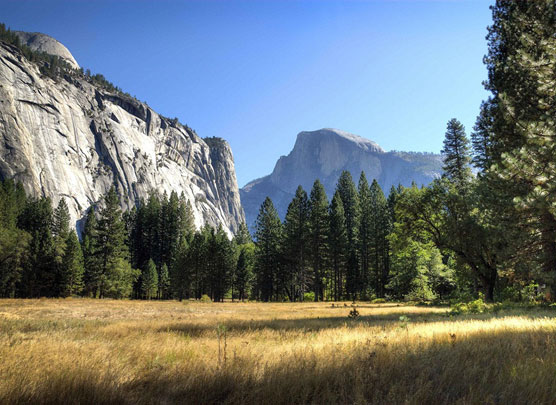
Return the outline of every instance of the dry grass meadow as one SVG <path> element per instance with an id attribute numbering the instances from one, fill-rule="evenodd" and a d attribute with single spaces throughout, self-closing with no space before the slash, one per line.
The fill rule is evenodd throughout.
<path id="1" fill-rule="evenodd" d="M 244 404 L 352 403 L 411 404 L 468 403 L 509 404 L 556 403 L 556 311 L 547 309 L 502 311 L 497 314 L 449 317 L 446 308 L 405 306 L 400 304 L 357 304 L 361 316 L 354 320 L 348 318 L 349 304 L 332 307 L 330 303 L 275 304 L 119 301 L 78 299 L 0 300 L 0 403 L 173 404 L 240 403 Z"/>

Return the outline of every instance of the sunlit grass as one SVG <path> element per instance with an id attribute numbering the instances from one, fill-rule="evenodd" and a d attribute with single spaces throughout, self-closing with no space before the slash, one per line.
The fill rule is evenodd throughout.
<path id="1" fill-rule="evenodd" d="M 0 300 L 0 403 L 320 403 L 555 403 L 556 392 L 556 311 L 547 310 L 516 310 L 470 316 L 448 317 L 446 308 L 406 306 L 398 304 L 357 304 L 361 316 L 354 320 L 348 318 L 350 304 L 310 303 L 294 304 L 231 303 L 217 304 L 70 299 L 66 300 Z"/>

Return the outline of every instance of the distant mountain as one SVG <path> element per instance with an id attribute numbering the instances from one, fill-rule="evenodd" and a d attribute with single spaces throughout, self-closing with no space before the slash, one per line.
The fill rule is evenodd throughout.
<path id="1" fill-rule="evenodd" d="M 426 185 L 442 174 L 442 158 L 440 154 L 391 151 L 386 153 L 377 143 L 362 137 L 339 130 L 326 128 L 314 131 L 306 131 L 299 133 L 294 147 L 288 156 L 280 157 L 270 175 L 252 181 L 240 190 L 241 200 L 249 227 L 253 227 L 261 204 L 268 195 L 272 199 L 282 219 L 299 184 L 309 193 L 315 179 L 319 179 L 323 184 L 329 197 L 333 194 L 338 178 L 343 170 L 349 170 L 357 184 L 361 171 L 364 171 L 370 183 L 376 178 L 386 195 L 392 186 L 402 185 L 409 186 L 413 182 Z"/>

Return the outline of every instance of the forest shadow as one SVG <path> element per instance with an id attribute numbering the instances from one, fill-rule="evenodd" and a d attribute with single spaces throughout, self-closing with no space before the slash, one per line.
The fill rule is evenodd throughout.
<path id="1" fill-rule="evenodd" d="M 346 311 L 345 316 L 313 317 L 307 317 L 290 319 L 284 318 L 240 320 L 230 319 L 223 319 L 218 324 L 226 327 L 226 331 L 231 334 L 266 330 L 281 331 L 295 331 L 305 333 L 313 333 L 328 329 L 343 327 L 351 328 L 381 326 L 388 327 L 396 324 L 417 323 L 428 323 L 432 324 L 446 321 L 462 322 L 470 320 L 478 320 L 487 321 L 493 319 L 498 319 L 510 316 L 522 316 L 530 318 L 545 317 L 556 318 L 556 311 L 544 311 L 540 312 L 521 310 L 509 310 L 496 313 L 467 314 L 463 315 L 452 315 L 448 313 L 424 313 L 400 312 L 389 314 L 367 314 L 358 316 L 354 318 L 349 318 L 349 311 Z M 197 337 L 216 330 L 217 325 L 193 323 L 186 321 L 168 323 L 158 328 L 158 332 L 173 332 L 193 337 Z"/>

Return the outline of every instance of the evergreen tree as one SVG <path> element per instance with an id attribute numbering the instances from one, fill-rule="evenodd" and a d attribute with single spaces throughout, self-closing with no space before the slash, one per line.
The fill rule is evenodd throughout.
<path id="1" fill-rule="evenodd" d="M 239 254 L 236 266 L 234 281 L 235 288 L 237 292 L 239 300 L 244 301 L 249 295 L 252 279 L 253 281 L 253 269 L 255 253 L 255 245 L 252 243 L 247 243 L 239 246 Z"/>
<path id="2" fill-rule="evenodd" d="M 370 251 L 371 255 L 371 265 L 374 275 L 374 282 L 375 292 L 378 297 L 385 297 L 385 287 L 388 282 L 389 264 L 389 249 L 388 236 L 390 232 L 390 213 L 388 207 L 388 203 L 377 181 L 373 180 L 370 189 L 370 205 L 372 214 L 371 217 L 371 247 Z"/>
<path id="3" fill-rule="evenodd" d="M 168 299 L 170 295 L 170 283 L 169 270 L 167 265 L 164 262 L 161 268 L 160 273 L 158 280 L 158 298 L 163 299 Z"/>
<path id="4" fill-rule="evenodd" d="M 493 136 L 494 118 L 493 110 L 494 111 L 493 99 L 489 99 L 481 104 L 480 113 L 477 119 L 471 135 L 473 150 L 473 157 L 472 159 L 474 166 L 484 171 L 489 170 L 493 162 L 494 154 Z"/>
<path id="5" fill-rule="evenodd" d="M 21 279 L 24 264 L 28 250 L 28 246 L 30 239 L 30 235 L 26 232 L 17 228 L 17 219 L 21 211 L 26 205 L 26 197 L 20 182 L 16 185 L 10 180 L 0 181 L 0 297 L 5 298 L 9 297 L 13 298 L 16 294 L 16 287 Z"/>
<path id="6" fill-rule="evenodd" d="M 102 270 L 99 254 L 98 225 L 94 206 L 89 208 L 82 236 L 82 247 L 84 266 L 84 276 L 83 274 L 84 291 L 87 296 L 97 297 L 97 295 L 100 285 Z"/>
<path id="7" fill-rule="evenodd" d="M 343 171 L 338 181 L 337 190 L 340 195 L 344 210 L 346 234 L 348 243 L 347 247 L 346 276 L 346 293 L 355 299 L 359 291 L 359 287 L 361 284 L 361 280 L 358 262 L 358 254 L 357 250 L 358 244 L 359 211 L 359 202 L 358 193 L 350 172 Z"/>
<path id="8" fill-rule="evenodd" d="M 210 285 L 210 294 L 213 300 L 217 302 L 223 301 L 226 293 L 229 290 L 231 282 L 231 275 L 235 269 L 235 254 L 233 242 L 228 239 L 228 237 L 220 225 L 215 232 L 213 228 L 209 240 L 206 259 L 208 276 Z"/>
<path id="9" fill-rule="evenodd" d="M 303 301 L 304 294 L 310 284 L 308 268 L 308 232 L 309 210 L 308 196 L 301 186 L 299 186 L 293 199 L 288 207 L 283 228 L 284 232 L 283 245 L 282 243 L 283 266 L 282 270 L 278 275 L 278 280 L 279 288 L 284 290 L 290 301 Z"/>
<path id="10" fill-rule="evenodd" d="M 465 127 L 455 118 L 448 121 L 444 142 L 444 147 L 441 152 L 444 156 L 444 163 L 443 170 L 446 177 L 461 187 L 470 179 L 470 161 L 471 163 L 469 141 L 465 133 Z"/>
<path id="11" fill-rule="evenodd" d="M 31 236 L 28 253 L 23 268 L 22 274 L 20 295 L 28 297 L 52 297 L 58 294 L 56 282 L 57 282 L 57 274 L 56 251 L 54 239 L 52 235 L 53 223 L 53 212 L 51 202 L 49 198 L 42 198 L 40 199 L 29 199 L 18 219 L 18 227 L 28 232 Z"/>
<path id="12" fill-rule="evenodd" d="M 69 210 L 64 198 L 61 198 L 58 205 L 54 212 L 53 227 L 53 235 L 58 238 L 65 241 L 70 233 L 70 217 Z"/>
<path id="13" fill-rule="evenodd" d="M 372 242 L 374 238 L 374 233 L 373 220 L 376 215 L 371 198 L 371 191 L 364 172 L 361 172 L 358 186 L 360 209 L 360 216 L 358 233 L 359 237 L 359 249 L 360 279 L 359 292 L 365 292 L 371 280 L 370 268 Z"/>
<path id="14" fill-rule="evenodd" d="M 188 265 L 191 269 L 189 272 L 189 281 L 195 298 L 200 299 L 204 293 L 208 292 L 209 286 L 207 274 L 207 265 L 206 260 L 208 256 L 208 249 L 212 231 L 212 227 L 206 226 L 199 231 L 195 233 L 192 239 L 188 252 Z"/>
<path id="15" fill-rule="evenodd" d="M 488 70 L 487 90 L 491 91 L 488 114 L 488 132 L 492 161 L 488 175 L 489 187 L 498 197 L 492 199 L 494 213 L 507 212 L 509 207 L 513 211 L 511 217 L 504 218 L 506 230 L 521 236 L 512 250 L 517 253 L 516 260 L 521 261 L 528 268 L 540 267 L 539 278 L 548 285 L 547 298 L 552 299 L 556 296 L 556 197 L 556 176 L 550 175 L 556 171 L 556 123 L 554 119 L 556 108 L 554 93 L 556 86 L 555 64 L 556 58 L 556 6 L 554 0 L 520 1 L 498 0 L 492 8 L 494 21 L 488 32 L 489 51 L 485 59 Z"/>
<path id="16" fill-rule="evenodd" d="M 72 230 L 68 234 L 65 244 L 65 250 L 62 258 L 59 277 L 60 277 L 60 296 L 69 296 L 80 293 L 83 288 L 83 275 L 84 271 L 83 256 L 80 244 L 76 233 Z"/>
<path id="17" fill-rule="evenodd" d="M 234 240 L 237 245 L 243 245 L 252 242 L 252 238 L 247 226 L 245 222 L 241 222 L 239 226 L 238 230 L 234 236 Z"/>
<path id="18" fill-rule="evenodd" d="M 261 206 L 256 222 L 255 237 L 256 248 L 255 253 L 255 265 L 254 270 L 256 277 L 256 282 L 257 296 L 263 301 L 271 301 L 276 292 L 276 282 L 277 274 L 280 269 L 280 255 L 282 240 L 282 225 L 277 212 L 270 198 L 268 196 Z"/>
<path id="19" fill-rule="evenodd" d="M 315 297 L 315 301 L 324 300 L 324 280 L 327 276 L 326 271 L 328 259 L 328 236 L 329 232 L 328 199 L 324 187 L 320 181 L 316 180 L 313 185 L 310 196 L 309 205 L 309 219 L 308 223 L 309 239 L 309 253 L 313 276 L 313 290 Z"/>
<path id="20" fill-rule="evenodd" d="M 329 216 L 330 224 L 329 228 L 328 249 L 330 257 L 330 264 L 333 270 L 332 285 L 332 293 L 334 300 L 338 301 L 342 299 L 344 295 L 344 285 L 346 266 L 346 254 L 348 250 L 348 242 L 343 204 L 339 193 L 337 190 L 333 197 L 330 207 Z"/>
<path id="21" fill-rule="evenodd" d="M 193 279 L 193 266 L 191 265 L 190 256 L 189 244 L 186 239 L 182 239 L 176 253 L 176 256 L 172 263 L 170 275 L 171 285 L 171 290 L 175 297 L 177 297 L 180 301 L 185 298 L 189 298 L 191 294 L 191 290 Z"/>
<path id="22" fill-rule="evenodd" d="M 98 242 L 98 248 L 97 252 L 99 261 L 100 271 L 99 296 L 101 298 L 108 296 L 118 298 L 129 295 L 131 292 L 133 283 L 137 278 L 138 272 L 133 270 L 127 261 L 128 255 L 128 250 L 125 242 L 126 232 L 119 204 L 118 196 L 114 187 L 111 187 L 104 199 L 105 206 L 100 212 L 97 234 Z"/>
<path id="23" fill-rule="evenodd" d="M 151 258 L 143 270 L 141 278 L 141 289 L 143 297 L 147 299 L 150 299 L 156 296 L 157 291 L 158 287 L 158 275 L 155 263 Z"/>

